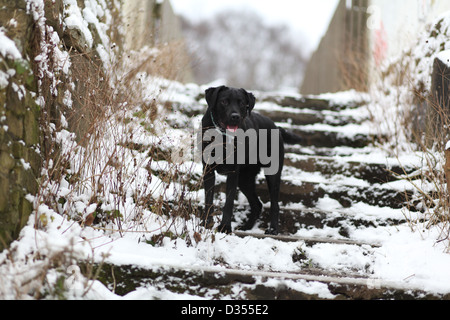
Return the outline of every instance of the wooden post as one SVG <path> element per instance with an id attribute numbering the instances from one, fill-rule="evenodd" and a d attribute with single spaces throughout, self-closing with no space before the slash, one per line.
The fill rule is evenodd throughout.
<path id="1" fill-rule="evenodd" d="M 445 154 L 446 162 L 444 166 L 445 177 L 447 184 L 447 188 L 449 196 L 450 194 L 450 140 L 446 147 Z"/>
<path id="2" fill-rule="evenodd" d="M 434 61 L 432 77 L 431 94 L 428 105 L 427 110 L 426 141 L 426 146 L 430 148 L 437 142 L 444 145 L 448 140 L 449 128 L 445 127 L 450 125 L 449 121 L 450 103 L 449 95 L 450 91 L 450 51 L 445 51 L 440 53 Z"/>
<path id="3" fill-rule="evenodd" d="M 433 146 L 433 144 L 438 143 L 438 146 L 445 146 L 445 159 L 444 170 L 448 193 L 450 196 L 450 143 L 449 139 L 450 125 L 450 57 L 450 51 L 442 51 L 435 59 L 433 68 L 431 94 L 430 101 L 428 105 L 427 112 L 426 146 L 429 148 Z"/>

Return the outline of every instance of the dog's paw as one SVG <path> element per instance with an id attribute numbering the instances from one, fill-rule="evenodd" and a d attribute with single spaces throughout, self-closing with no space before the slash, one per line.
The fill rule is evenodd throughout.
<path id="1" fill-rule="evenodd" d="M 267 235 L 271 235 L 275 236 L 278 235 L 278 230 L 271 228 L 270 228 L 266 230 L 265 234 Z"/>
<path id="2" fill-rule="evenodd" d="M 232 229 L 231 225 L 223 225 L 221 223 L 217 229 L 217 231 L 221 233 L 230 234 L 232 233 Z"/>
<path id="3" fill-rule="evenodd" d="M 241 227 L 239 228 L 243 231 L 248 231 L 253 229 L 256 223 L 256 221 L 248 221 Z"/>

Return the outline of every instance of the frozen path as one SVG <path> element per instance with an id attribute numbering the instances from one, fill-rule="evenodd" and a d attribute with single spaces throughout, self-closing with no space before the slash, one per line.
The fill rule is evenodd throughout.
<path id="1" fill-rule="evenodd" d="M 303 136 L 306 144 L 288 147 L 283 175 L 280 200 L 281 210 L 281 236 L 269 237 L 263 234 L 268 222 L 269 201 L 264 176 L 260 177 L 257 187 L 261 200 L 266 204 L 260 221 L 251 232 L 238 232 L 245 219 L 249 209 L 242 195 L 237 199 L 233 227 L 237 232 L 229 236 L 216 234 L 213 243 L 197 246 L 198 256 L 207 257 L 208 262 L 152 264 L 150 268 L 143 266 L 117 264 L 115 273 L 105 269 L 103 279 L 120 279 L 122 274 L 124 284 L 131 275 L 135 283 L 119 293 L 130 297 L 145 296 L 150 286 L 171 292 L 182 292 L 189 297 L 198 297 L 210 299 L 234 298 L 255 299 L 345 298 L 350 299 L 400 299 L 446 297 L 450 290 L 450 278 L 446 275 L 436 277 L 433 270 L 449 265 L 450 258 L 433 246 L 433 241 L 422 239 L 420 234 L 411 233 L 408 218 L 420 218 L 422 213 L 405 210 L 405 202 L 415 194 L 411 183 L 399 177 L 414 171 L 417 164 L 415 158 L 405 159 L 388 158 L 382 150 L 374 147 L 378 137 L 369 119 L 367 107 L 360 96 L 352 92 L 311 98 L 289 95 L 258 93 L 257 111 L 271 117 L 281 126 Z M 195 98 L 171 102 L 176 110 L 190 116 L 200 116 L 205 107 L 201 92 Z M 218 208 L 223 205 L 225 181 L 218 178 L 219 195 L 215 198 Z M 432 256 L 436 264 L 423 262 L 428 256 Z M 433 251 L 425 254 L 426 247 Z"/>

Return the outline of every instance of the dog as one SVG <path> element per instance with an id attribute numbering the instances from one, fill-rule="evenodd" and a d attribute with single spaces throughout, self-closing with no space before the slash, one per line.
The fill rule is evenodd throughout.
<path id="1" fill-rule="evenodd" d="M 218 228 L 219 232 L 230 234 L 232 230 L 231 224 L 232 220 L 234 203 L 238 188 L 247 197 L 250 207 L 250 214 L 242 230 L 251 230 L 254 226 L 261 213 L 263 206 L 256 193 L 256 178 L 262 169 L 266 170 L 265 174 L 270 196 L 270 225 L 265 233 L 269 235 L 277 235 L 279 231 L 279 197 L 282 171 L 285 153 L 284 144 L 298 144 L 303 142 L 301 137 L 276 126 L 272 120 L 253 111 L 256 101 L 255 96 L 244 89 L 221 86 L 205 90 L 205 96 L 208 107 L 202 121 L 202 136 L 201 146 L 203 153 L 203 163 L 204 169 L 203 184 L 205 192 L 205 208 L 202 215 L 202 221 L 207 228 L 212 228 L 213 203 L 216 172 L 227 176 L 226 185 L 226 201 L 222 213 L 222 220 Z M 223 154 L 232 155 L 232 159 L 225 159 L 228 161 L 209 161 L 205 154 L 209 151 L 213 158 L 223 151 L 219 148 L 224 148 Z M 245 146 L 239 150 L 246 152 L 244 157 L 233 152 L 239 148 L 235 138 L 239 131 L 244 138 Z M 223 137 L 222 142 L 216 143 L 215 151 L 211 152 L 211 146 Z M 208 132 L 215 137 L 205 138 Z M 250 141 L 253 132 L 253 136 L 256 140 Z M 260 154 L 264 148 L 266 154 Z M 241 156 L 241 161 L 235 161 Z M 266 160 L 270 158 L 270 163 Z M 269 167 L 273 170 L 268 171 Z"/>

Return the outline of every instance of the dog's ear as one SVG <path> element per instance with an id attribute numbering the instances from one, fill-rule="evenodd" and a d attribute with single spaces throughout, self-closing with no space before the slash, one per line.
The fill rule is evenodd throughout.
<path id="1" fill-rule="evenodd" d="M 207 103 L 210 108 L 213 108 L 216 104 L 219 92 L 226 88 L 225 86 L 219 86 L 221 87 L 210 88 L 205 91 L 205 96 Z"/>
<path id="2" fill-rule="evenodd" d="M 253 94 L 248 92 L 244 89 L 239 89 L 246 95 L 248 102 L 248 115 L 250 115 L 252 110 L 254 109 L 256 103 L 256 99 L 254 95 Z"/>

